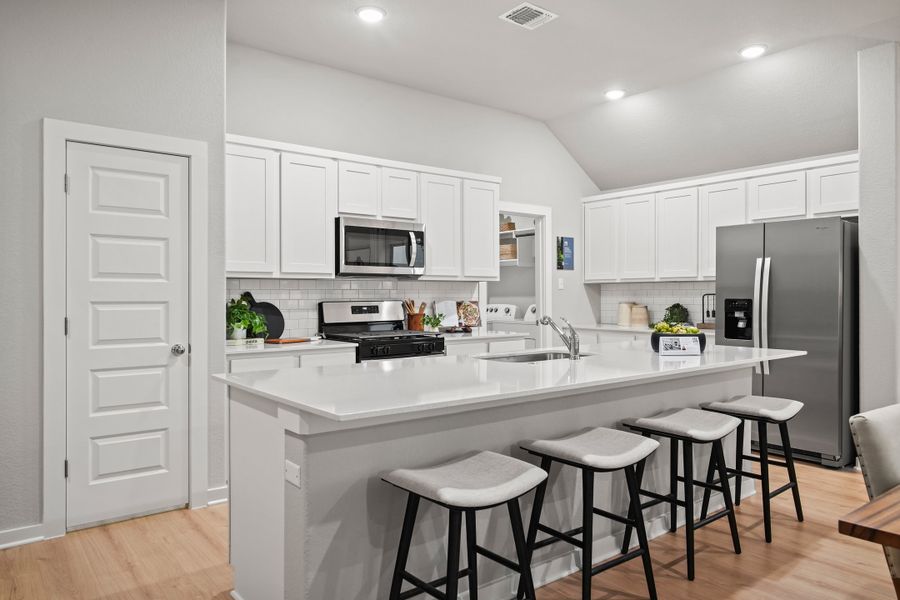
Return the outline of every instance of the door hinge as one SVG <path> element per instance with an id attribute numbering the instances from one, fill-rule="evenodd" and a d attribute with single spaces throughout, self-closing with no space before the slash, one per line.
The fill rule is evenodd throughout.
<path id="1" fill-rule="evenodd" d="M 68 174 L 64 174 L 64 190 L 66 194 L 68 194 L 70 189 L 70 178 Z"/>
<path id="2" fill-rule="evenodd" d="M 69 321 L 68 317 L 64 317 L 64 335 L 68 337 L 69 331 Z"/>
<path id="3" fill-rule="evenodd" d="M 69 476 L 69 464 L 68 459 L 64 460 L 64 477 L 67 479 Z"/>

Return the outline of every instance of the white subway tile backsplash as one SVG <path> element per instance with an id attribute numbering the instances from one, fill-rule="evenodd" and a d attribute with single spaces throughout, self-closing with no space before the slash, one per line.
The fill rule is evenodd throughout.
<path id="1" fill-rule="evenodd" d="M 662 320 L 666 307 L 676 303 L 682 303 L 689 311 L 691 320 L 699 322 L 703 319 L 701 300 L 702 294 L 715 293 L 715 282 L 711 281 L 696 282 L 621 283 L 602 284 L 600 288 L 600 323 L 616 323 L 618 316 L 618 303 L 623 302 L 634 302 L 647 305 L 650 315 L 651 321 Z"/>

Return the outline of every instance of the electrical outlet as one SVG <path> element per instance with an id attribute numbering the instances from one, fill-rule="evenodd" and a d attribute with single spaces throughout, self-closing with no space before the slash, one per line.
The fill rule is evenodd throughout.
<path id="1" fill-rule="evenodd" d="M 558 290 L 564 290 L 565 288 L 565 282 L 564 278 L 560 278 L 562 277 L 558 278 Z"/>
<path id="2" fill-rule="evenodd" d="M 301 488 L 300 471 L 300 466 L 288 460 L 285 460 L 285 480 L 298 488 Z"/>

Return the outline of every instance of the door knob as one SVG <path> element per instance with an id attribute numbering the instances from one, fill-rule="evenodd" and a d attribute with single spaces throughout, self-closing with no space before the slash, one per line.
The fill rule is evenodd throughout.
<path id="1" fill-rule="evenodd" d="M 184 346 L 180 344 L 176 344 L 171 347 L 171 353 L 176 356 L 180 356 L 184 354 L 186 350 Z"/>

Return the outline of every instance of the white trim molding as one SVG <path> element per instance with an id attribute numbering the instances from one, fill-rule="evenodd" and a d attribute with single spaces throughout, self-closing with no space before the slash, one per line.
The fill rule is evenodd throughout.
<path id="1" fill-rule="evenodd" d="M 4 532 L 0 544 L 18 530 L 22 533 L 21 543 L 32 538 L 50 538 L 66 534 L 66 488 L 63 467 L 66 456 L 66 347 L 62 340 L 64 319 L 66 315 L 66 220 L 64 180 L 66 172 L 66 144 L 70 141 L 111 146 L 183 156 L 189 159 L 190 194 L 189 339 L 191 346 L 189 384 L 189 498 L 190 507 L 203 507 L 208 503 L 208 433 L 207 416 L 208 394 L 208 268 L 208 144 L 201 141 L 50 119 L 43 119 L 43 305 L 42 310 L 43 338 L 43 451 L 42 522 L 35 531 L 28 528 Z"/>
<path id="2" fill-rule="evenodd" d="M 207 505 L 211 506 L 229 501 L 229 493 L 228 484 L 216 487 L 209 488 L 207 495 Z M 201 506 L 196 508 L 202 508 Z"/>

